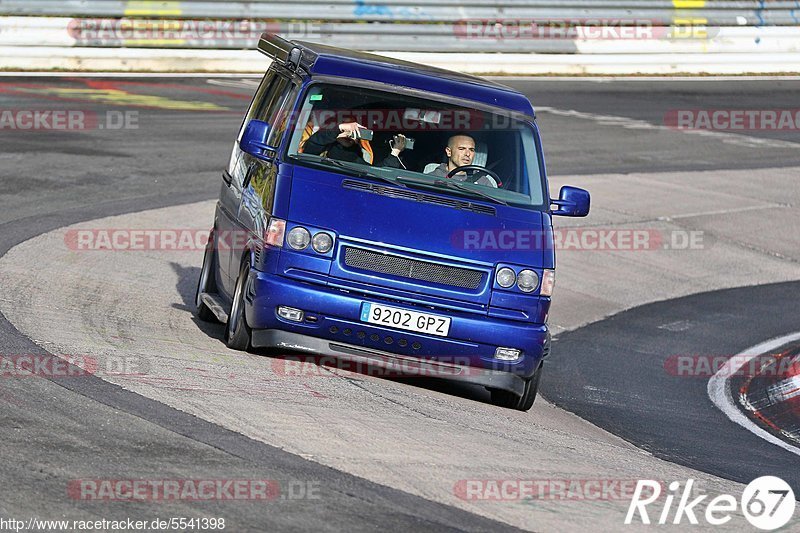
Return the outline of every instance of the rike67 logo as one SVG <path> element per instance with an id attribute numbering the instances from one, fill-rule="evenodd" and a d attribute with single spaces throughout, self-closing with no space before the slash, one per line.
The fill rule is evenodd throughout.
<path id="1" fill-rule="evenodd" d="M 694 480 L 688 479 L 682 490 L 680 482 L 674 481 L 667 486 L 669 491 L 663 501 L 663 507 L 659 510 L 662 488 L 661 482 L 650 480 L 638 480 L 624 523 L 631 524 L 637 515 L 640 522 L 644 524 L 651 524 L 651 516 L 648 511 L 656 513 L 652 516 L 653 522 L 662 525 L 670 523 L 677 525 L 687 522 L 693 525 L 699 524 L 698 514 L 710 525 L 723 525 L 732 520 L 732 515 L 740 504 L 742 513 L 751 525 L 761 530 L 770 531 L 783 527 L 792 519 L 796 504 L 795 495 L 791 487 L 782 479 L 772 476 L 764 476 L 751 481 L 745 488 L 739 501 L 733 496 L 725 494 L 716 496 L 705 504 L 705 513 L 700 513 L 699 508 L 709 496 L 705 494 L 692 499 Z M 673 507 L 675 499 L 678 503 Z"/>

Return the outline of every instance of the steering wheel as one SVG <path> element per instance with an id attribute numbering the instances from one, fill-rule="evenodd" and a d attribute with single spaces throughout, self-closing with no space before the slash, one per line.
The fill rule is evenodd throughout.
<path id="1" fill-rule="evenodd" d="M 502 181 L 498 175 L 489 169 L 476 165 L 464 165 L 456 168 L 447 173 L 446 178 L 451 178 L 456 174 L 460 172 L 467 172 L 468 176 L 465 181 L 472 183 L 477 182 L 480 177 L 480 172 L 493 178 L 494 182 L 491 186 L 497 188 L 499 183 Z M 472 176 L 468 173 L 472 171 Z"/>

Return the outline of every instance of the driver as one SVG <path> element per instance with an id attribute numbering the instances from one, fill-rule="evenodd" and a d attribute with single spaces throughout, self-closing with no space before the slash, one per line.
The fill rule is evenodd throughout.
<path id="1" fill-rule="evenodd" d="M 475 141 L 471 136 L 464 134 L 457 134 L 450 137 L 444 151 L 448 161 L 439 165 L 432 171 L 427 174 L 438 177 L 446 177 L 449 172 L 461 166 L 472 165 L 475 155 Z M 484 174 L 473 183 L 485 186 L 494 187 L 498 187 L 497 181 L 488 175 Z M 452 176 L 452 179 L 459 181 L 467 181 L 467 174 L 464 172 L 460 172 Z"/>

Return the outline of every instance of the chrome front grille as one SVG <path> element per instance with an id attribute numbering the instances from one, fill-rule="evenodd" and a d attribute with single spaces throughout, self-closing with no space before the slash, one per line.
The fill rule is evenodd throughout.
<path id="1" fill-rule="evenodd" d="M 344 247 L 344 263 L 349 267 L 416 280 L 474 290 L 480 286 L 483 275 L 482 271 L 444 265 L 353 247 Z"/>

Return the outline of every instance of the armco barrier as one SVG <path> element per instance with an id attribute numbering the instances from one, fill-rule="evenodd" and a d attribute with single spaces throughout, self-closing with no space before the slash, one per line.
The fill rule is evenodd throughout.
<path id="1" fill-rule="evenodd" d="M 249 70 L 234 51 L 253 50 L 263 30 L 289 37 L 361 50 L 418 56 L 429 63 L 477 73 L 533 74 L 671 74 L 793 73 L 800 69 L 800 0 L 741 1 L 719 0 L 387 0 L 255 0 L 243 1 L 203 0 L 0 0 L 0 69 L 64 68 L 126 70 L 180 70 L 181 58 L 194 58 L 183 65 L 186 70 Z M 254 63 L 250 71 L 260 70 Z"/>
<path id="2" fill-rule="evenodd" d="M 405 60 L 472 74 L 525 75 L 628 75 L 632 74 L 653 75 L 700 74 L 705 75 L 776 74 L 797 72 L 800 61 L 800 53 L 750 54 L 650 54 L 646 53 L 598 54 L 463 53 L 459 54 L 412 52 L 383 52 L 378 49 L 377 53 Z M 7 70 L 48 70 L 129 72 L 134 71 L 163 72 L 226 72 L 262 74 L 268 65 L 267 58 L 254 50 L 148 49 L 118 48 L 18 47 L 0 47 L 0 65 Z"/>
<path id="3" fill-rule="evenodd" d="M 752 0 L 742 1 L 720 0 L 435 0 L 396 1 L 392 0 L 251 0 L 247 1 L 193 0 L 172 1 L 158 0 L 0 0 L 0 15 L 125 17 L 218 18 L 288 20 L 423 22 L 453 22 L 464 19 L 547 19 L 596 17 L 610 19 L 647 19 L 670 25 L 674 18 L 688 15 L 705 20 L 707 24 L 715 26 L 753 25 L 800 25 L 800 8 L 795 0 Z"/>
<path id="4" fill-rule="evenodd" d="M 537 34 L 517 25 L 509 26 L 502 31 L 483 22 L 473 22 L 432 24 L 350 23 L 239 21 L 212 19 L 163 20 L 45 17 L 0 17 L 0 46 L 35 46 L 93 47 L 227 49 L 254 49 L 262 32 L 269 31 L 291 38 L 326 43 L 353 49 L 405 52 L 445 52 L 590 53 L 768 53 L 800 51 L 800 26 L 761 26 L 710 27 L 703 25 L 652 26 L 648 24 L 609 27 L 579 26 L 568 28 L 540 28 Z"/>

